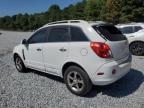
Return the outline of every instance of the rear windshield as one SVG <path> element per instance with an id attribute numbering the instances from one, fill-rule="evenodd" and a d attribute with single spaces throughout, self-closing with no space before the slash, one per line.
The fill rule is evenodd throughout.
<path id="1" fill-rule="evenodd" d="M 110 41 L 117 41 L 126 40 L 126 37 L 121 33 L 122 32 L 118 30 L 115 26 L 111 25 L 97 25 L 99 26 L 96 25 L 94 26 L 92 26 L 95 30 L 97 32 L 103 37 L 104 37 Z"/>

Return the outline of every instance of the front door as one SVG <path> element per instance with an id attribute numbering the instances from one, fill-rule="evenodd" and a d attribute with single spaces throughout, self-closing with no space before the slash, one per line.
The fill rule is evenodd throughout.
<path id="1" fill-rule="evenodd" d="M 42 47 L 45 43 L 47 40 L 47 36 L 48 34 L 46 29 L 42 29 L 44 30 L 41 30 L 35 33 L 28 41 L 28 45 L 27 45 L 25 50 L 24 50 L 26 58 L 26 61 L 25 59 L 27 66 L 28 66 L 32 68 L 34 68 L 40 70 L 45 70 L 44 64 L 43 61 L 43 47 Z"/>

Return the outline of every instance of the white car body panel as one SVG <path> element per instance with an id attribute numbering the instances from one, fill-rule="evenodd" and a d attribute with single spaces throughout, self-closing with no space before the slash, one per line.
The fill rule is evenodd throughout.
<path id="1" fill-rule="evenodd" d="M 63 43 L 59 42 L 61 43 L 45 43 L 43 46 L 43 53 L 44 63 L 46 70 L 46 71 L 56 74 L 60 75 L 61 73 L 60 71 L 62 66 L 68 58 L 69 48 L 69 43 L 67 42 L 61 42 Z M 66 51 L 64 52 L 60 51 L 60 49 L 66 49 Z"/>
<path id="2" fill-rule="evenodd" d="M 110 61 L 112 60 L 107 60 L 99 58 L 93 51 L 90 47 L 90 42 L 71 42 L 70 45 L 69 52 L 72 52 L 70 53 L 69 53 L 69 57 L 66 62 L 67 64 L 67 62 L 71 62 L 75 63 L 80 64 L 81 68 L 82 66 L 86 72 L 89 72 L 87 73 L 91 79 L 95 79 L 95 76 L 97 69 L 105 63 Z"/>
<path id="3" fill-rule="evenodd" d="M 107 42 L 109 45 L 112 52 L 112 54 L 115 60 L 117 60 L 121 59 L 125 57 L 129 54 L 129 46 L 127 40 L 122 40 L 124 41 L 117 41 L 111 42 Z"/>
<path id="4" fill-rule="evenodd" d="M 42 53 L 43 47 L 42 49 L 43 44 L 44 43 L 40 44 L 30 44 L 27 46 L 26 46 L 25 50 L 25 54 L 26 60 L 25 60 L 27 65 L 30 67 L 35 68 L 37 68 L 41 70 L 45 70 L 45 68 L 43 64 L 43 51 Z"/>
<path id="5" fill-rule="evenodd" d="M 144 30 L 141 30 L 135 33 L 129 34 L 125 34 L 128 39 L 129 43 L 131 43 L 135 41 L 143 41 L 144 43 Z"/>

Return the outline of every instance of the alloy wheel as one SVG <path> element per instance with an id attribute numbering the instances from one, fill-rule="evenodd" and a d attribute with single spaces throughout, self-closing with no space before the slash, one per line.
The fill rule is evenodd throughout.
<path id="1" fill-rule="evenodd" d="M 85 86 L 84 81 L 82 77 L 79 73 L 75 71 L 72 71 L 68 74 L 67 79 L 69 87 L 70 87 L 73 91 L 78 92 L 82 90 L 83 90 L 84 86 Z"/>
<path id="2" fill-rule="evenodd" d="M 140 55 L 144 54 L 144 44 L 140 42 L 135 42 L 137 43 L 133 43 L 130 48 L 130 49 L 132 53 L 132 54 L 136 55 Z"/>
<path id="3" fill-rule="evenodd" d="M 22 62 L 22 60 L 18 57 L 16 57 L 15 64 L 16 64 L 16 68 L 20 71 L 21 71 L 23 67 Z"/>

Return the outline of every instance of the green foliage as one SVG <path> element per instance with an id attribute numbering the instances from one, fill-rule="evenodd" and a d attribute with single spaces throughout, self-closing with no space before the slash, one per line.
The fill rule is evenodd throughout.
<path id="1" fill-rule="evenodd" d="M 85 6 L 85 13 L 86 17 L 85 15 L 86 19 L 87 20 L 100 20 L 100 16 L 102 12 L 105 5 L 105 2 L 107 1 L 103 0 L 87 0 L 87 2 Z"/>
<path id="2" fill-rule="evenodd" d="M 59 6 L 57 5 L 52 5 L 49 9 L 47 13 L 48 14 L 48 18 L 49 20 L 48 21 L 50 22 L 57 21 L 61 19 L 61 10 Z"/>
<path id="3" fill-rule="evenodd" d="M 122 0 L 107 0 L 106 5 L 106 11 L 107 9 L 106 16 L 107 18 L 105 19 L 109 22 L 118 23 L 119 21 L 119 19 L 121 15 L 122 4 Z"/>
<path id="4" fill-rule="evenodd" d="M 74 5 L 70 5 L 67 7 L 63 9 L 59 9 L 61 8 L 57 5 L 52 5 L 46 12 L 33 14 L 29 15 L 30 14 L 17 14 L 19 15 L 1 17 L 0 20 L 0 29 L 16 30 L 20 30 L 24 31 L 37 29 L 38 28 L 47 23 L 55 21 L 64 20 L 76 19 L 91 20 L 101 20 L 110 22 L 115 24 L 120 23 L 124 23 L 133 21 L 134 22 L 140 22 L 144 21 L 144 1 L 142 0 L 83 0 L 83 1 L 78 3 Z"/>
<path id="5" fill-rule="evenodd" d="M 121 11 L 121 15 L 120 22 L 128 22 L 133 21 L 137 22 L 140 21 L 144 21 L 144 1 L 142 0 L 131 0 L 125 1 L 127 0 L 122 0 L 123 2 L 122 7 L 123 7 Z"/>

